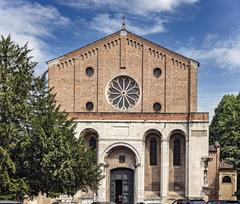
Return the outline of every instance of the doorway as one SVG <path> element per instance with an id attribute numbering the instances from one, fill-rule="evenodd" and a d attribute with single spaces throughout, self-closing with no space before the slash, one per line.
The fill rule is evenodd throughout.
<path id="1" fill-rule="evenodd" d="M 133 204 L 134 202 L 134 172 L 132 169 L 122 168 L 119 168 L 111 170 L 111 179 L 110 184 L 111 182 L 110 191 L 110 199 L 111 201 L 116 203 L 117 204 Z"/>

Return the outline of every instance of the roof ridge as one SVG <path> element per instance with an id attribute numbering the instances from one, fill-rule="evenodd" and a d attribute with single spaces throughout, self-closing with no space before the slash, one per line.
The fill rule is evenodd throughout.
<path id="1" fill-rule="evenodd" d="M 170 53 L 178 55 L 188 60 L 191 60 L 197 63 L 198 67 L 200 63 L 199 62 L 195 60 L 185 56 L 177 52 L 171 50 L 159 44 L 147 39 L 128 30 L 125 31 L 128 33 L 129 33 L 134 36 L 148 43 L 152 44 L 165 50 Z M 93 44 L 95 44 L 106 39 L 119 33 L 119 35 L 122 30 L 122 29 L 111 34 L 97 40 L 93 42 L 87 44 L 79 48 L 73 50 L 64 54 L 47 61 L 46 60 L 47 65 L 49 62 L 65 56 L 66 55 L 70 54 L 79 50 L 87 47 Z"/>

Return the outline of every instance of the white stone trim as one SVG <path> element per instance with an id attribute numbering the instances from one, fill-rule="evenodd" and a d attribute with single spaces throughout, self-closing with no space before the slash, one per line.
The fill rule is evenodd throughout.
<path id="1" fill-rule="evenodd" d="M 140 156 L 137 150 L 131 145 L 127 143 L 123 142 L 116 142 L 112 144 L 107 147 L 103 152 L 100 157 L 99 163 L 103 164 L 106 162 L 104 161 L 107 156 L 109 151 L 114 148 L 117 147 L 124 147 L 128 148 L 133 151 L 134 155 L 135 153 L 136 160 L 136 164 L 138 167 L 140 163 L 141 165 L 141 161 Z"/>

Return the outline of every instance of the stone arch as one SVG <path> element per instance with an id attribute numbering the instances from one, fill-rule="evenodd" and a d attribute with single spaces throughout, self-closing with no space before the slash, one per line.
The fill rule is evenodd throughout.
<path id="1" fill-rule="evenodd" d="M 141 163 L 140 155 L 139 154 L 135 147 L 127 143 L 123 142 L 117 142 L 108 146 L 101 155 L 100 158 L 100 162 L 104 167 L 105 176 L 106 180 L 106 189 L 107 195 L 106 195 L 111 201 L 112 197 L 111 195 L 115 194 L 111 184 L 113 183 L 112 178 L 113 178 L 111 174 L 112 170 L 116 169 L 121 169 L 132 170 L 133 174 L 132 176 L 133 180 L 137 176 L 137 172 L 136 169 Z M 120 156 L 124 156 L 124 162 L 122 162 L 121 163 Z M 132 190 L 134 191 L 134 195 L 136 192 L 136 188 L 132 187 Z M 136 183 L 133 184 L 136 185 Z"/>
<path id="2" fill-rule="evenodd" d="M 224 176 L 222 179 L 222 183 L 232 183 L 232 180 L 230 176 Z"/>
<path id="3" fill-rule="evenodd" d="M 80 136 L 80 138 L 81 136 L 87 146 L 94 149 L 98 149 L 98 142 L 99 136 L 98 132 L 95 129 L 91 128 L 85 128 L 85 129 L 81 131 Z"/>
<path id="4" fill-rule="evenodd" d="M 87 128 L 83 129 L 80 133 L 80 137 L 85 135 L 89 133 L 93 133 L 96 134 L 96 135 L 99 139 L 99 135 L 97 131 L 98 130 L 96 130 L 93 128 Z"/>
<path id="5" fill-rule="evenodd" d="M 136 157 L 134 152 L 130 149 L 124 146 L 116 146 L 110 150 L 104 159 L 105 159 L 105 163 L 109 170 L 119 168 L 125 168 L 135 170 L 136 166 Z"/>
<path id="6" fill-rule="evenodd" d="M 159 130 L 155 129 L 149 129 L 144 133 L 145 153 L 144 169 L 145 173 L 144 182 L 144 191 L 145 197 L 151 198 L 155 198 L 160 196 L 161 170 L 161 143 L 162 135 Z"/>
<path id="7" fill-rule="evenodd" d="M 182 135 L 182 137 L 183 135 L 185 139 L 187 142 L 188 138 L 187 134 L 184 130 L 180 129 L 174 129 L 170 131 L 167 137 L 167 141 L 170 141 L 171 137 L 172 136 L 178 134 Z"/>
<path id="8" fill-rule="evenodd" d="M 169 191 L 177 193 L 179 195 L 184 196 L 185 194 L 185 184 L 186 182 L 185 177 L 186 171 L 185 173 L 186 167 L 186 134 L 183 130 L 179 129 L 175 129 L 170 132 L 168 140 L 169 140 Z"/>
<path id="9" fill-rule="evenodd" d="M 99 135 L 97 131 L 98 130 L 96 130 L 92 128 L 87 128 L 83 129 L 80 133 L 79 136 L 83 141 L 85 144 L 87 148 L 92 148 L 90 142 L 91 138 L 95 137 L 95 142 L 96 142 L 94 150 L 96 150 L 96 156 L 98 156 L 98 143 Z M 95 189 L 88 189 L 88 191 L 83 191 L 82 190 L 81 195 L 84 197 L 95 198 L 93 197 L 97 194 L 97 190 Z M 96 158 L 96 163 L 98 160 L 98 158 Z"/>
<path id="10" fill-rule="evenodd" d="M 161 139 L 162 135 L 161 132 L 157 129 L 153 128 L 151 129 L 146 130 L 143 136 L 143 140 L 145 141 L 146 137 L 151 134 L 155 134 L 159 136 Z"/>
<path id="11" fill-rule="evenodd" d="M 141 162 L 140 156 L 137 150 L 131 145 L 127 143 L 121 142 L 116 142 L 118 143 L 114 143 L 108 146 L 101 155 L 100 159 L 100 163 L 103 164 L 105 164 L 105 160 L 111 152 L 115 150 L 115 148 L 116 148 L 120 149 L 118 148 L 128 149 L 128 151 L 132 153 L 135 157 L 135 163 L 136 161 L 135 165 L 138 166 L 142 163 Z"/>
<path id="12" fill-rule="evenodd" d="M 235 180 L 236 179 L 234 179 L 232 174 L 228 174 L 227 172 L 227 174 L 224 172 L 220 172 L 221 176 L 220 177 L 220 190 L 219 188 L 220 195 L 220 199 L 225 200 L 230 200 L 234 199 L 234 192 L 236 191 Z"/>

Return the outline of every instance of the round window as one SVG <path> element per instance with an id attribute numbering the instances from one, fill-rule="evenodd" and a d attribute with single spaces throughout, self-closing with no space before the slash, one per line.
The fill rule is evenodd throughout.
<path id="1" fill-rule="evenodd" d="M 154 76 L 157 78 L 161 76 L 162 72 L 160 68 L 155 68 L 153 71 Z"/>
<path id="2" fill-rule="evenodd" d="M 127 76 L 119 76 L 115 78 L 109 83 L 109 85 L 107 91 L 108 99 L 112 106 L 122 111 L 125 111 L 130 109 L 135 106 L 139 99 L 140 94 L 140 90 L 139 86 L 136 81 L 132 78 Z"/>
<path id="3" fill-rule="evenodd" d="M 161 109 L 161 104 L 159 103 L 154 103 L 153 106 L 154 111 L 159 112 Z"/>
<path id="4" fill-rule="evenodd" d="M 86 75 L 89 77 L 93 76 L 94 73 L 94 69 L 91 67 L 87 67 L 86 70 Z"/>
<path id="5" fill-rule="evenodd" d="M 93 110 L 94 106 L 95 105 L 91 102 L 87 102 L 86 105 L 86 109 L 90 111 L 91 110 Z"/>

